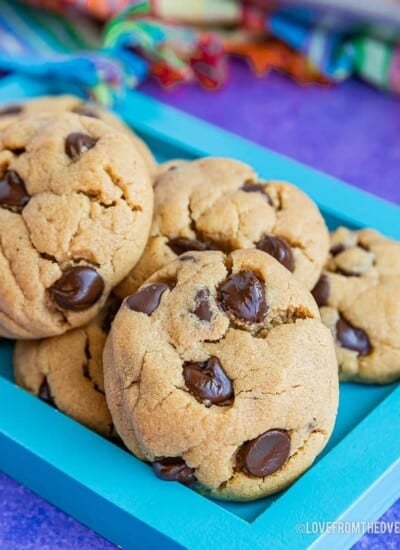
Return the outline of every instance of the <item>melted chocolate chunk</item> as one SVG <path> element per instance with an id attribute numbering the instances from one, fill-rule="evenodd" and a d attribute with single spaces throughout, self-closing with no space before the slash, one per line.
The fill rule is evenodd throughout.
<path id="1" fill-rule="evenodd" d="M 97 140 L 86 134 L 79 132 L 75 132 L 68 135 L 65 142 L 65 152 L 71 159 L 75 159 L 85 152 L 93 148 L 96 144 Z"/>
<path id="2" fill-rule="evenodd" d="M 212 404 L 223 406 L 230 405 L 233 400 L 234 394 L 232 381 L 227 375 L 217 357 L 213 356 L 206 361 L 202 362 L 185 363 L 183 369 L 183 374 L 186 385 L 190 391 L 198 401 L 208 406 Z"/>
<path id="3" fill-rule="evenodd" d="M 89 117 L 94 118 L 99 118 L 98 114 L 94 109 L 84 103 L 72 109 L 72 112 L 80 115 Z"/>
<path id="4" fill-rule="evenodd" d="M 346 248 L 344 244 L 339 244 L 332 246 L 330 249 L 330 253 L 332 256 L 336 256 L 345 250 L 346 250 Z"/>
<path id="5" fill-rule="evenodd" d="M 152 463 L 153 472 L 161 479 L 167 481 L 177 481 L 185 485 L 190 485 L 196 482 L 196 479 L 194 473 L 194 469 L 187 466 L 183 459 L 176 457 L 172 457 L 170 458 L 166 458 L 160 459 Z"/>
<path id="6" fill-rule="evenodd" d="M 321 307 L 327 304 L 328 302 L 329 293 L 330 289 L 330 285 L 328 277 L 323 273 L 320 278 L 311 292 L 318 306 Z"/>
<path id="7" fill-rule="evenodd" d="M 53 397 L 51 393 L 50 387 L 48 383 L 47 377 L 44 377 L 44 378 L 39 389 L 38 397 L 43 401 L 56 408 L 57 408 Z"/>
<path id="8" fill-rule="evenodd" d="M 223 283 L 219 286 L 219 300 L 223 309 L 230 314 L 246 322 L 261 323 L 264 319 L 268 308 L 266 303 L 264 282 L 252 271 L 242 271 L 232 275 Z"/>
<path id="9" fill-rule="evenodd" d="M 246 182 L 241 188 L 242 191 L 247 192 L 257 192 L 263 194 L 266 198 L 268 202 L 271 206 L 273 206 L 273 202 L 270 196 L 267 192 L 264 185 L 250 182 Z"/>
<path id="10" fill-rule="evenodd" d="M 24 181 L 15 170 L 7 170 L 0 181 L 0 205 L 12 209 L 21 210 L 29 201 L 31 197 L 27 192 Z"/>
<path id="11" fill-rule="evenodd" d="M 341 345 L 345 348 L 358 352 L 360 356 L 367 356 L 372 350 L 368 335 L 363 329 L 354 327 L 341 316 L 336 323 L 336 336 Z"/>
<path id="12" fill-rule="evenodd" d="M 196 306 L 193 312 L 201 321 L 205 321 L 209 322 L 212 317 L 212 312 L 210 306 L 209 300 L 210 296 L 209 290 L 207 288 L 203 288 L 198 291 L 195 297 Z"/>
<path id="13" fill-rule="evenodd" d="M 295 267 L 295 262 L 294 258 L 293 253 L 289 245 L 285 239 L 272 235 L 266 235 L 256 243 L 256 248 L 273 256 L 274 258 L 291 272 L 293 272 Z"/>
<path id="14" fill-rule="evenodd" d="M 126 303 L 131 310 L 144 313 L 150 315 L 158 308 L 163 294 L 171 287 L 165 283 L 151 283 L 140 289 L 134 294 L 127 298 Z"/>
<path id="15" fill-rule="evenodd" d="M 278 429 L 272 429 L 262 434 L 256 438 L 243 444 L 238 453 L 238 459 L 241 469 L 247 473 L 260 478 L 270 475 L 279 470 L 289 457 L 290 449 L 290 437 L 286 431 Z"/>
<path id="16" fill-rule="evenodd" d="M 9 105 L 5 107 L 0 109 L 0 116 L 5 116 L 16 115 L 20 114 L 23 110 L 23 107 L 19 105 L 15 104 L 13 105 Z"/>
<path id="17" fill-rule="evenodd" d="M 175 254 L 179 256 L 183 253 L 190 251 L 203 251 L 210 250 L 210 246 L 206 243 L 202 242 L 198 240 L 182 237 L 179 237 L 169 240 L 168 245 Z"/>
<path id="18" fill-rule="evenodd" d="M 60 279 L 57 280 L 49 290 L 52 298 L 57 305 L 63 309 L 75 311 L 82 311 L 88 309 L 96 303 L 100 298 L 104 289 L 104 281 L 98 272 L 94 268 L 83 266 L 69 268 L 64 272 Z"/>

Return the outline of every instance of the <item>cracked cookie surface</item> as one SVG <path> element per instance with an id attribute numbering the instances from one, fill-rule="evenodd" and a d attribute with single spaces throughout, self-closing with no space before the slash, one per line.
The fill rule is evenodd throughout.
<path id="1" fill-rule="evenodd" d="M 13 359 L 15 380 L 17 384 L 84 425 L 108 438 L 116 437 L 110 413 L 107 406 L 104 389 L 102 354 L 112 315 L 116 312 L 119 301 L 110 300 L 106 307 L 89 325 L 49 339 L 16 342 Z"/>
<path id="2" fill-rule="evenodd" d="M 64 113 L 56 117 L 45 115 L 24 117 L 0 132 L 0 334 L 5 337 L 31 339 L 53 336 L 90 322 L 102 307 L 111 289 L 127 275 L 143 252 L 151 222 L 153 197 L 150 179 L 142 160 L 126 135 L 92 117 L 85 117 L 70 113 Z"/>
<path id="3" fill-rule="evenodd" d="M 273 255 L 310 290 L 318 279 L 327 257 L 329 245 L 329 235 L 322 217 L 317 207 L 302 191 L 289 183 L 260 181 L 252 168 L 236 160 L 217 158 L 207 158 L 176 165 L 173 170 L 162 171 L 155 185 L 155 209 L 150 239 L 141 260 L 117 291 L 122 296 L 134 292 L 146 278 L 182 253 L 191 250 L 215 249 L 230 252 L 237 249 L 256 248 Z"/>
<path id="4" fill-rule="evenodd" d="M 341 381 L 356 381 L 367 383 L 388 383 L 400 378 L 400 283 L 400 243 L 385 237 L 374 230 L 368 229 L 352 231 L 342 227 L 332 233 L 330 255 L 325 269 L 313 292 L 320 309 L 322 320 L 330 329 L 335 341 Z"/>
<path id="5" fill-rule="evenodd" d="M 107 399 L 117 431 L 129 449 L 138 457 L 151 463 L 157 475 L 164 479 L 180 481 L 216 498 L 236 500 L 252 500 L 282 490 L 307 469 L 324 447 L 332 431 L 336 414 L 338 395 L 337 365 L 331 335 L 321 322 L 317 306 L 308 291 L 272 257 L 254 249 L 236 251 L 228 256 L 219 251 L 188 252 L 156 273 L 134 294 L 125 299 L 113 323 L 104 351 L 105 386 Z"/>
<path id="6" fill-rule="evenodd" d="M 26 115 L 36 115 L 42 113 L 46 113 L 56 115 L 66 112 L 72 112 L 84 116 L 88 116 L 94 118 L 98 118 L 116 129 L 122 131 L 128 135 L 138 150 L 144 161 L 146 166 L 151 174 L 157 169 L 157 164 L 150 150 L 144 141 L 137 135 L 116 115 L 108 111 L 96 104 L 92 102 L 85 101 L 76 96 L 70 95 L 62 95 L 58 96 L 43 96 L 31 99 L 23 102 L 0 106 L 0 131 L 15 121 L 18 117 Z"/>

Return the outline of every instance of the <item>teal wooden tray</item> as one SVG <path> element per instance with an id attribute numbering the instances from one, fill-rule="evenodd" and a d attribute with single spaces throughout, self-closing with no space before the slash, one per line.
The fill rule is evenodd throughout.
<path id="1" fill-rule="evenodd" d="M 224 503 L 210 500 L 181 485 L 159 481 L 149 468 L 129 454 L 14 385 L 11 366 L 12 342 L 1 342 L 0 350 L 0 469 L 124 549 L 156 548 L 227 549 L 275 549 L 330 548 L 348 548 L 362 535 L 361 531 L 326 534 L 316 533 L 310 522 L 375 521 L 400 495 L 400 387 L 394 384 L 382 387 L 345 384 L 341 386 L 340 408 L 334 433 L 326 449 L 313 466 L 292 486 L 281 494 L 252 503 Z M 230 156 L 252 164 L 266 179 L 278 178 L 292 181 L 311 195 L 318 204 L 331 228 L 343 223 L 351 227 L 373 226 L 386 234 L 400 239 L 400 208 L 350 187 L 330 177 L 164 105 L 136 92 L 131 92 L 119 111 L 126 121 L 145 138 L 160 161 L 175 157 L 190 158 L 207 155 Z M 8 102 L 56 91 L 43 84 L 15 78 L 3 79 L 0 89 L 0 102 Z"/>

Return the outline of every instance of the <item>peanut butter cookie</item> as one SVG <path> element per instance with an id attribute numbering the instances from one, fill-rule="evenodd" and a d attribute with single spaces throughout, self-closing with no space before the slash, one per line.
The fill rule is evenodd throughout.
<path id="1" fill-rule="evenodd" d="M 142 159 L 128 137 L 97 119 L 70 113 L 65 113 L 57 116 L 40 115 L 22 118 L 0 132 L 0 335 L 11 338 L 32 339 L 54 336 L 72 328 L 85 325 L 99 312 L 112 288 L 128 274 L 143 252 L 151 223 L 153 196 L 150 179 Z"/>
<path id="2" fill-rule="evenodd" d="M 261 181 L 252 168 L 236 160 L 216 158 L 207 158 L 176 165 L 173 170 L 162 171 L 155 184 L 155 209 L 150 240 L 139 263 L 117 290 L 118 295 L 125 296 L 133 292 L 153 273 L 181 254 L 191 250 L 201 251 L 215 249 L 230 252 L 237 249 L 256 248 L 274 256 L 289 271 L 308 288 L 312 289 L 319 277 L 328 254 L 329 244 L 329 234 L 318 208 L 303 192 L 289 183 Z"/>
<path id="3" fill-rule="evenodd" d="M 284 489 L 309 467 L 329 439 L 335 420 L 338 398 L 338 379 L 333 340 L 328 330 L 321 322 L 317 306 L 308 291 L 274 258 L 256 249 L 236 251 L 228 255 L 218 251 L 188 252 L 153 275 L 136 293 L 125 299 L 113 323 L 104 351 L 105 388 L 108 402 L 117 431 L 129 449 L 138 457 L 151 463 L 156 474 L 163 479 L 181 481 L 212 497 L 234 500 L 257 499 Z"/>
<path id="4" fill-rule="evenodd" d="M 106 110 L 95 103 L 84 101 L 78 97 L 71 95 L 61 95 L 59 96 L 43 96 L 31 99 L 23 102 L 0 106 L 0 129 L 4 128 L 21 116 L 26 115 L 36 115 L 40 113 L 46 113 L 56 115 L 65 112 L 72 112 L 84 116 L 88 116 L 94 118 L 98 118 L 116 129 L 125 132 L 131 139 L 141 155 L 151 175 L 156 169 L 156 162 L 150 150 L 144 141 L 136 134 L 116 115 Z"/>
<path id="5" fill-rule="evenodd" d="M 105 396 L 102 357 L 106 336 L 109 330 L 112 318 L 119 306 L 119 301 L 110 300 L 106 308 L 88 326 L 48 339 L 17 342 L 14 353 L 14 373 L 17 384 L 84 425 L 106 437 L 115 438 L 115 433 L 110 413 L 107 406 Z"/>
<path id="6" fill-rule="evenodd" d="M 326 268 L 314 289 L 313 294 L 320 308 L 322 320 L 331 330 L 335 340 L 341 380 L 350 380 L 367 383 L 388 383 L 400 378 L 400 243 L 385 237 L 377 232 L 369 229 L 354 231 L 341 227 L 331 235 L 330 255 Z"/>

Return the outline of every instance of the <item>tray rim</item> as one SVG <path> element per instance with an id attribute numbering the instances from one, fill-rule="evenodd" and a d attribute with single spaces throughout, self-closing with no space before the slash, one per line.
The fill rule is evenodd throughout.
<path id="1" fill-rule="evenodd" d="M 79 466 L 66 455 L 42 441 L 36 428 L 26 431 L 23 418 L 8 415 L 11 407 L 20 402 L 19 410 L 29 411 L 29 418 L 41 419 L 36 425 L 50 424 L 49 429 L 55 438 L 60 429 L 69 434 L 77 449 L 88 442 L 90 454 L 95 455 L 97 449 L 107 457 L 118 456 L 125 465 L 124 453 L 77 423 L 45 405 L 5 379 L 0 378 L 0 439 L 2 447 L 10 449 L 10 453 L 0 453 L 0 468 L 109 539 L 128 548 L 133 525 L 148 537 L 155 536 L 154 532 L 162 533 L 168 543 L 193 548 L 206 548 L 201 539 L 194 541 L 189 536 L 200 518 L 203 524 L 202 534 L 223 548 L 257 548 L 264 544 L 304 548 L 314 543 L 316 548 L 323 547 L 324 536 L 295 533 L 294 525 L 308 520 L 333 521 L 363 513 L 375 521 L 400 494 L 400 441 L 396 441 L 395 418 L 400 418 L 400 387 L 396 388 L 327 454 L 251 524 L 181 486 L 168 487 L 168 491 L 160 490 L 159 482 L 145 475 L 144 465 L 136 461 L 146 483 L 141 485 L 146 495 L 141 504 L 112 489 L 103 479 L 92 480 L 92 472 L 79 472 Z M 153 139 L 162 139 L 194 156 L 203 155 L 234 156 L 250 163 L 262 173 L 275 173 L 298 184 L 315 199 L 326 212 L 354 225 L 362 225 L 366 215 L 369 223 L 387 234 L 400 238 L 399 207 L 344 184 L 333 178 L 165 105 L 138 92 L 129 92 L 126 103 L 119 109 L 120 114 L 140 132 Z M 45 84 L 9 76 L 0 87 L 0 102 L 6 98 L 21 99 L 50 92 Z M 329 503 L 323 490 L 326 478 L 337 471 L 336 454 L 358 456 L 358 476 L 348 485 L 337 484 L 330 488 Z M 24 457 L 35 457 L 43 467 L 50 463 L 54 469 L 49 476 L 55 487 L 40 487 L 34 477 L 23 468 Z M 109 517 L 93 517 L 85 504 L 105 499 Z M 180 514 L 174 523 L 154 512 L 156 505 L 170 508 L 177 504 Z M 81 486 L 83 497 L 82 504 L 69 502 L 68 489 L 73 481 Z M 335 547 L 347 548 L 362 535 L 340 536 Z M 120 534 L 109 520 L 121 520 L 128 513 L 131 521 L 127 521 Z M 352 211 L 345 214 L 329 198 L 333 194 L 341 205 L 355 204 Z M 129 468 L 124 468 L 124 476 L 111 476 L 121 483 L 130 479 Z M 235 543 L 225 540 L 227 531 L 235 534 Z M 184 142 L 183 134 L 192 136 L 190 145 Z M 313 499 L 305 498 L 311 485 Z M 191 505 L 196 511 L 195 522 L 191 516 Z M 341 473 L 346 480 L 346 467 Z M 375 434 L 374 443 L 368 435 Z M 145 510 L 144 502 L 152 504 Z M 303 509 L 298 509 L 299 498 Z M 110 474 L 105 467 L 103 475 Z"/>

